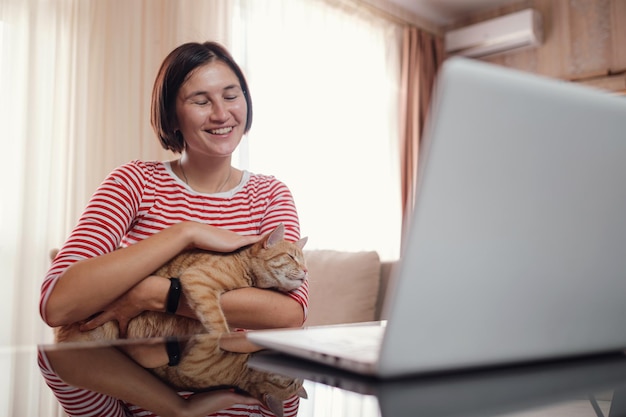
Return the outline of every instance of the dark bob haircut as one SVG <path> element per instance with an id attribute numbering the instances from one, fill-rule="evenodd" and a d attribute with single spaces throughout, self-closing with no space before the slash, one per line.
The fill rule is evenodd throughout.
<path id="1" fill-rule="evenodd" d="M 185 147 L 184 139 L 180 133 L 176 131 L 176 113 L 175 108 L 177 96 L 180 88 L 194 69 L 212 62 L 221 61 L 228 65 L 238 78 L 242 90 L 247 104 L 247 115 L 244 133 L 249 131 L 252 121 L 252 103 L 247 83 L 243 73 L 228 51 L 220 44 L 213 42 L 203 43 L 186 43 L 173 50 L 164 60 L 158 72 L 153 89 L 151 104 L 151 124 L 163 147 L 176 153 L 181 153 Z"/>

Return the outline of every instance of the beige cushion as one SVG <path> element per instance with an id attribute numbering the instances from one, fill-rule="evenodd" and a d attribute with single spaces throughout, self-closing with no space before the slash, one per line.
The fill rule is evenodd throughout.
<path id="1" fill-rule="evenodd" d="M 305 326 L 371 321 L 375 319 L 377 301 L 380 282 L 380 260 L 377 252 L 372 251 L 356 252 L 350 252 L 327 250 L 312 250 L 304 252 L 309 273 L 309 312 Z"/>

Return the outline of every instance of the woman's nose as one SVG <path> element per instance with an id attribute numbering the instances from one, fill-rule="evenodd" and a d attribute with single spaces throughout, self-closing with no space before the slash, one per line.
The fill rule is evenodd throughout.
<path id="1" fill-rule="evenodd" d="M 210 116 L 211 120 L 214 121 L 219 122 L 224 121 L 229 118 L 228 117 L 228 113 L 226 105 L 222 102 L 221 101 L 217 101 L 213 103 L 212 110 Z"/>

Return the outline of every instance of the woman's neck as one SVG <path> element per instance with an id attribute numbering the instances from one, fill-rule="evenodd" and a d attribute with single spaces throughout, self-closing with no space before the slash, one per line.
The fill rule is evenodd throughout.
<path id="1" fill-rule="evenodd" d="M 202 161 L 201 163 L 195 163 L 189 155 L 183 154 L 175 163 L 175 173 L 191 188 L 199 192 L 212 194 L 226 191 L 233 188 L 238 182 L 240 172 L 231 166 L 230 159 L 226 159 L 213 162 Z"/>

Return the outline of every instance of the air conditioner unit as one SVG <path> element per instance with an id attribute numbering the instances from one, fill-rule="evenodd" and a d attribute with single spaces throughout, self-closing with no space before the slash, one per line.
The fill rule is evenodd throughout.
<path id="1" fill-rule="evenodd" d="M 445 36 L 446 52 L 451 55 L 461 55 L 469 57 L 480 57 L 513 50 L 528 47 L 536 46 L 541 44 L 543 36 L 541 16 L 536 10 L 526 9 L 521 11 L 446 32 Z"/>

